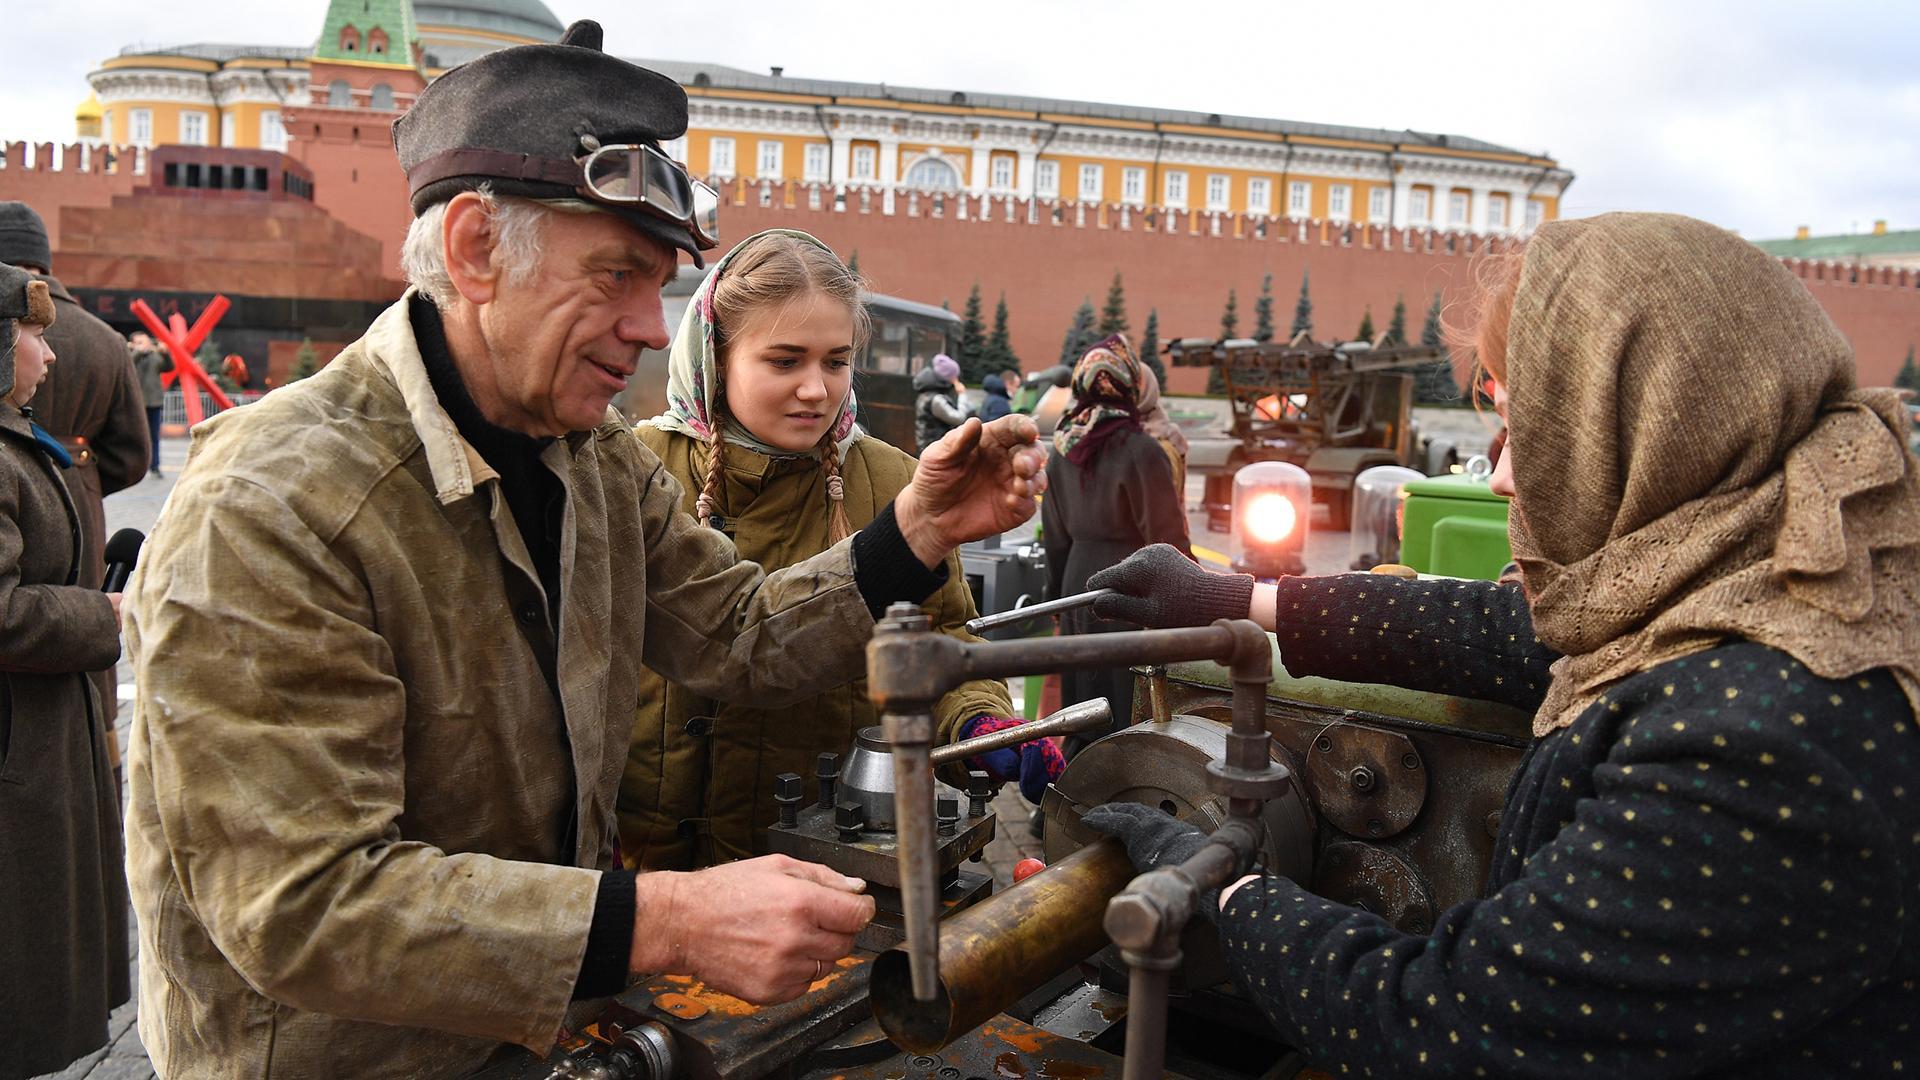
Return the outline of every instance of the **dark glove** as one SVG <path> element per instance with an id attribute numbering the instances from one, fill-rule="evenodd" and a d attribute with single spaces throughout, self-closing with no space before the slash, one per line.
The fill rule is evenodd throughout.
<path id="1" fill-rule="evenodd" d="M 1047 786 L 1061 775 L 1066 763 L 1063 755 L 1050 739 L 1042 738 L 1023 743 L 1016 747 L 991 751 L 966 759 L 969 767 L 986 772 L 997 784 L 1017 780 L 1022 796 L 1029 802 L 1037 805 L 1042 801 Z M 967 722 L 960 731 L 960 739 L 968 739 L 1021 724 L 1020 719 L 983 716 Z"/>
<path id="2" fill-rule="evenodd" d="M 1165 866 L 1181 864 L 1198 852 L 1209 840 L 1198 827 L 1177 819 L 1156 808 L 1135 803 L 1113 802 L 1098 807 L 1082 816 L 1081 823 L 1090 829 L 1119 838 L 1136 869 L 1143 873 Z M 1211 921 L 1217 914 L 1220 890 L 1213 889 L 1201 894 L 1198 907 Z"/>
<path id="3" fill-rule="evenodd" d="M 1141 549 L 1119 564 L 1091 575 L 1086 584 L 1088 590 L 1111 589 L 1117 594 L 1094 602 L 1093 611 L 1098 618 L 1155 628 L 1210 625 L 1214 620 L 1248 618 L 1255 581 L 1250 575 L 1213 573 L 1204 569 L 1168 544 L 1154 544 Z"/>

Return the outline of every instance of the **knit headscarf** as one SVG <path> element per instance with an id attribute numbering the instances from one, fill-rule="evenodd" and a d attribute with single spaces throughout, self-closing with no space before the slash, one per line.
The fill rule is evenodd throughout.
<path id="1" fill-rule="evenodd" d="M 712 442 L 714 417 L 721 417 L 723 441 L 774 458 L 817 457 L 817 450 L 798 454 L 765 443 L 731 417 L 719 404 L 723 388 L 719 365 L 713 297 L 714 289 L 736 256 L 766 235 L 787 235 L 832 253 L 826 245 L 808 233 L 775 228 L 744 239 L 714 266 L 689 303 L 670 349 L 667 393 L 668 411 L 643 423 L 690 436 L 704 444 Z M 830 432 L 842 457 L 864 433 L 855 422 L 857 404 L 851 385 Z M 704 520 L 713 512 L 709 506 L 700 515 Z"/>
<path id="2" fill-rule="evenodd" d="M 1091 347 L 1075 366 L 1071 383 L 1072 397 L 1054 437 L 1055 449 L 1073 463 L 1084 467 L 1107 440 L 1130 429 L 1140 429 L 1141 367 L 1124 335 L 1115 334 Z"/>
<path id="3" fill-rule="evenodd" d="M 1161 404 L 1161 391 L 1158 378 L 1151 366 L 1141 362 L 1139 366 L 1141 377 L 1141 392 L 1139 396 L 1139 416 L 1143 429 L 1149 434 L 1172 445 L 1176 453 L 1183 457 L 1189 452 L 1189 440 L 1168 415 Z"/>
<path id="4" fill-rule="evenodd" d="M 1544 225 L 1527 246 L 1509 327 L 1506 363 L 1515 489 L 1511 536 L 1539 638 L 1564 654 L 1534 726 L 1538 736 L 1569 724 L 1610 685 L 1639 671 L 1737 638 L 1785 650 L 1822 678 L 1841 678 L 1882 667 L 1891 669 L 1913 703 L 1920 707 L 1920 466 L 1907 450 L 1908 420 L 1894 391 L 1857 389 L 1851 348 L 1809 292 L 1782 264 L 1733 234 L 1690 218 L 1655 214 L 1613 214 Z"/>

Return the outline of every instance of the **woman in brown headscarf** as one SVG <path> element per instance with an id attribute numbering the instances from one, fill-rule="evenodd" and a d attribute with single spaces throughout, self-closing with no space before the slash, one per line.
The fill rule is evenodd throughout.
<path id="1" fill-rule="evenodd" d="M 1511 785 L 1484 898 L 1455 906 L 1429 935 L 1405 934 L 1368 912 L 1325 901 L 1287 879 L 1259 874 L 1229 887 L 1214 914 L 1238 978 L 1281 1032 L 1319 1065 L 1378 1075 L 1778 1076 L 1847 1071 L 1892 1076 L 1920 1057 L 1920 933 L 1920 735 L 1915 722 L 1920 613 L 1920 485 L 1895 394 L 1856 388 L 1850 349 L 1803 285 L 1773 259 L 1728 233 L 1685 217 L 1620 214 L 1548 224 L 1491 284 L 1471 339 L 1511 433 L 1494 485 L 1514 497 L 1511 533 L 1523 583 L 1405 582 L 1366 575 L 1292 580 L 1256 593 L 1251 580 L 1197 594 L 1175 559 L 1151 551 L 1088 583 L 1125 593 L 1101 613 L 1165 626 L 1246 612 L 1274 627 L 1290 672 L 1414 686 L 1535 708 L 1535 741 Z M 1139 806 L 1090 812 L 1086 824 L 1123 836 L 1141 864 L 1176 860 L 1199 843 L 1197 830 Z"/>

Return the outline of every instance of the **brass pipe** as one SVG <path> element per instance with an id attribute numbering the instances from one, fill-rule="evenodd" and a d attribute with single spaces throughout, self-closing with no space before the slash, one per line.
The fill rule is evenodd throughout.
<path id="1" fill-rule="evenodd" d="M 910 965 L 906 953 L 897 947 L 875 959 L 871 985 L 872 1008 L 883 1030 L 895 1044 L 912 1053 L 933 1053 L 1005 1009 L 1038 986 L 1107 944 L 1102 924 L 1106 903 L 1134 877 L 1132 865 L 1119 841 L 1105 837 L 1001 893 L 943 921 L 939 945 L 939 992 L 932 1002 L 916 1000 L 909 987 Z"/>

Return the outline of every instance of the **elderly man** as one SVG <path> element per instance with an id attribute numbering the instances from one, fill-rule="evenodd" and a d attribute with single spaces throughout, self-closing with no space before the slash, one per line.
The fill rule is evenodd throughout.
<path id="1" fill-rule="evenodd" d="M 164 1075 L 433 1076 L 470 1072 L 506 1042 L 545 1051 L 572 1000 L 614 992 L 632 972 L 682 972 L 754 1001 L 791 999 L 842 955 L 873 910 L 858 881 L 775 855 L 689 874 L 614 870 L 614 805 L 642 664 L 716 699 L 794 700 L 857 676 L 874 617 L 887 603 L 930 595 L 951 547 L 1030 517 L 1043 461 L 1030 423 L 972 424 L 930 451 L 889 513 L 824 554 L 769 577 L 684 512 L 678 483 L 607 409 L 644 347 L 666 348 L 660 293 L 678 258 L 714 246 L 712 202 L 657 146 L 685 131 L 686 101 L 677 83 L 599 52 L 599 27 L 578 22 L 558 44 L 504 49 L 441 76 L 394 127 L 416 218 L 404 250 L 413 289 L 319 375 L 204 424 L 132 588 L 126 632 L 140 687 L 130 755 L 129 866 L 141 936 L 141 1032 Z"/>

